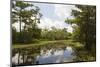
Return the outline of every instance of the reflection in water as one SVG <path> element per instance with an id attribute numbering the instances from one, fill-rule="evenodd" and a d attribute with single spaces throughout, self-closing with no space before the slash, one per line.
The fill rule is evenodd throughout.
<path id="1" fill-rule="evenodd" d="M 23 56 L 21 55 L 18 54 L 20 53 L 16 53 L 12 58 L 12 62 L 14 65 L 23 64 L 27 64 L 22 62 L 24 62 L 29 61 L 27 60 L 33 60 L 31 63 L 32 64 L 40 64 L 53 63 L 57 63 L 68 62 L 72 62 L 74 58 L 75 60 L 76 56 L 72 54 L 75 53 L 73 49 L 71 49 L 73 48 L 69 46 L 67 47 L 64 49 L 59 48 L 53 49 L 55 48 L 49 49 L 43 49 L 39 51 L 41 52 L 37 55 L 33 57 L 36 58 L 34 60 L 33 59 L 34 58 L 30 58 L 28 59 L 27 55 L 24 56 L 24 60 L 23 61 Z M 34 63 L 32 62 L 34 61 L 35 62 Z M 25 60 L 26 60 L 27 61 L 25 61 Z"/>
<path id="2" fill-rule="evenodd" d="M 41 64 L 50 63 L 57 63 L 68 62 L 72 62 L 73 60 L 76 56 L 73 56 L 72 53 L 74 53 L 73 49 L 70 47 L 66 47 L 66 49 L 65 50 L 61 49 L 53 49 L 47 50 L 45 53 L 42 49 L 40 55 L 37 56 L 36 59 L 37 64 Z"/>
<path id="3" fill-rule="evenodd" d="M 16 53 L 14 57 L 12 57 L 12 63 L 16 65 L 16 64 L 20 63 L 24 63 L 23 62 L 21 54 L 20 57 L 18 52 L 17 55 Z M 18 58 L 19 56 L 19 60 L 18 62 Z"/>

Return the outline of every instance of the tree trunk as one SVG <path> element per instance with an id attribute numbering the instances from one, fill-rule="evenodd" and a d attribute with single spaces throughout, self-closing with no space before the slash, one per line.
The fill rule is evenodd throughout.
<path id="1" fill-rule="evenodd" d="M 20 62 L 20 51 L 19 49 L 18 60 L 18 65 Z"/>
<path id="2" fill-rule="evenodd" d="M 20 42 L 22 42 L 21 38 L 22 40 L 21 31 L 21 16 L 20 14 L 19 16 L 19 23 L 20 27 L 19 25 L 20 29 L 19 27 L 20 34 L 19 38 Z M 21 15 L 21 10 L 20 9 L 20 13 Z"/>

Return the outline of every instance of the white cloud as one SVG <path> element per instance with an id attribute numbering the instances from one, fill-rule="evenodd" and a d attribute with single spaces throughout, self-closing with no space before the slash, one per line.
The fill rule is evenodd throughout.
<path id="1" fill-rule="evenodd" d="M 53 5 L 55 6 L 55 12 L 58 17 L 59 15 L 59 18 L 63 18 L 64 19 L 68 17 L 72 17 L 71 16 L 72 9 L 75 9 L 75 6 L 73 5 L 62 5 L 57 4 Z"/>
<path id="2" fill-rule="evenodd" d="M 52 18 L 43 17 L 40 21 L 42 23 L 38 24 L 39 27 L 43 29 L 46 28 L 50 29 L 51 27 L 55 26 L 55 27 L 59 26 L 58 22 L 54 20 L 50 19 Z"/>
<path id="3" fill-rule="evenodd" d="M 69 25 L 62 21 L 59 21 L 55 20 L 55 21 L 49 18 L 45 17 L 40 20 L 41 22 L 42 23 L 38 24 L 38 27 L 43 29 L 48 28 L 46 29 L 51 29 L 51 27 L 55 27 L 59 29 L 67 28 L 67 31 L 72 33 L 73 30 L 71 25 Z"/>
<path id="4" fill-rule="evenodd" d="M 73 29 L 71 25 L 70 25 L 68 26 L 67 27 L 67 31 L 72 33 L 73 31 Z"/>
<path id="5" fill-rule="evenodd" d="M 44 15 L 41 19 L 41 23 L 37 25 L 39 26 L 39 27 L 43 29 L 46 28 L 50 29 L 50 28 L 54 26 L 54 27 L 62 29 L 64 28 L 68 28 L 67 29 L 68 32 L 72 32 L 73 30 L 71 26 L 71 25 L 65 23 L 64 21 L 67 17 L 71 18 L 71 13 L 72 9 L 75 9 L 75 6 L 73 5 L 63 5 L 56 4 L 52 5 L 54 6 L 54 13 L 52 13 L 54 17 L 55 14 L 57 16 L 56 19 L 48 18 L 50 17 L 44 17 Z"/>
<path id="6" fill-rule="evenodd" d="M 53 27 L 53 21 L 51 19 L 44 17 L 39 21 L 42 23 L 38 24 L 38 27 L 43 28 L 41 29 L 48 28 L 49 29 L 52 25 Z"/>

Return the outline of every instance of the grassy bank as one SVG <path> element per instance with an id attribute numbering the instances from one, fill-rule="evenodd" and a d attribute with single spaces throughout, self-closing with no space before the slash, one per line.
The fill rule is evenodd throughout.
<path id="1" fill-rule="evenodd" d="M 69 46 L 78 47 L 82 47 L 83 45 L 78 42 L 75 42 L 71 40 L 55 40 L 53 41 L 38 41 L 37 43 L 25 44 L 14 44 L 13 43 L 12 48 L 25 48 L 30 47 L 43 46 L 48 46 L 50 45 L 53 46 L 51 45 L 55 46 L 59 46 L 57 45 L 62 46 Z"/>

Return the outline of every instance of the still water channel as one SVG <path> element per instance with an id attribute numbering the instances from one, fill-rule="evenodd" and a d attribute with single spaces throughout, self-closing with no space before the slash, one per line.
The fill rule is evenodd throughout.
<path id="1" fill-rule="evenodd" d="M 24 55 L 24 61 L 23 59 L 23 55 L 20 54 L 19 56 L 19 53 L 15 53 L 15 54 L 12 58 L 12 64 L 15 65 L 20 65 L 21 64 L 26 65 L 27 63 L 35 65 L 38 64 L 46 64 L 59 63 L 69 62 L 73 62 L 76 57 L 75 52 L 71 46 L 68 46 L 64 48 L 58 48 L 44 49 L 39 50 L 39 53 L 35 54 L 34 52 L 35 55 L 32 57 L 28 58 L 28 55 Z"/>

